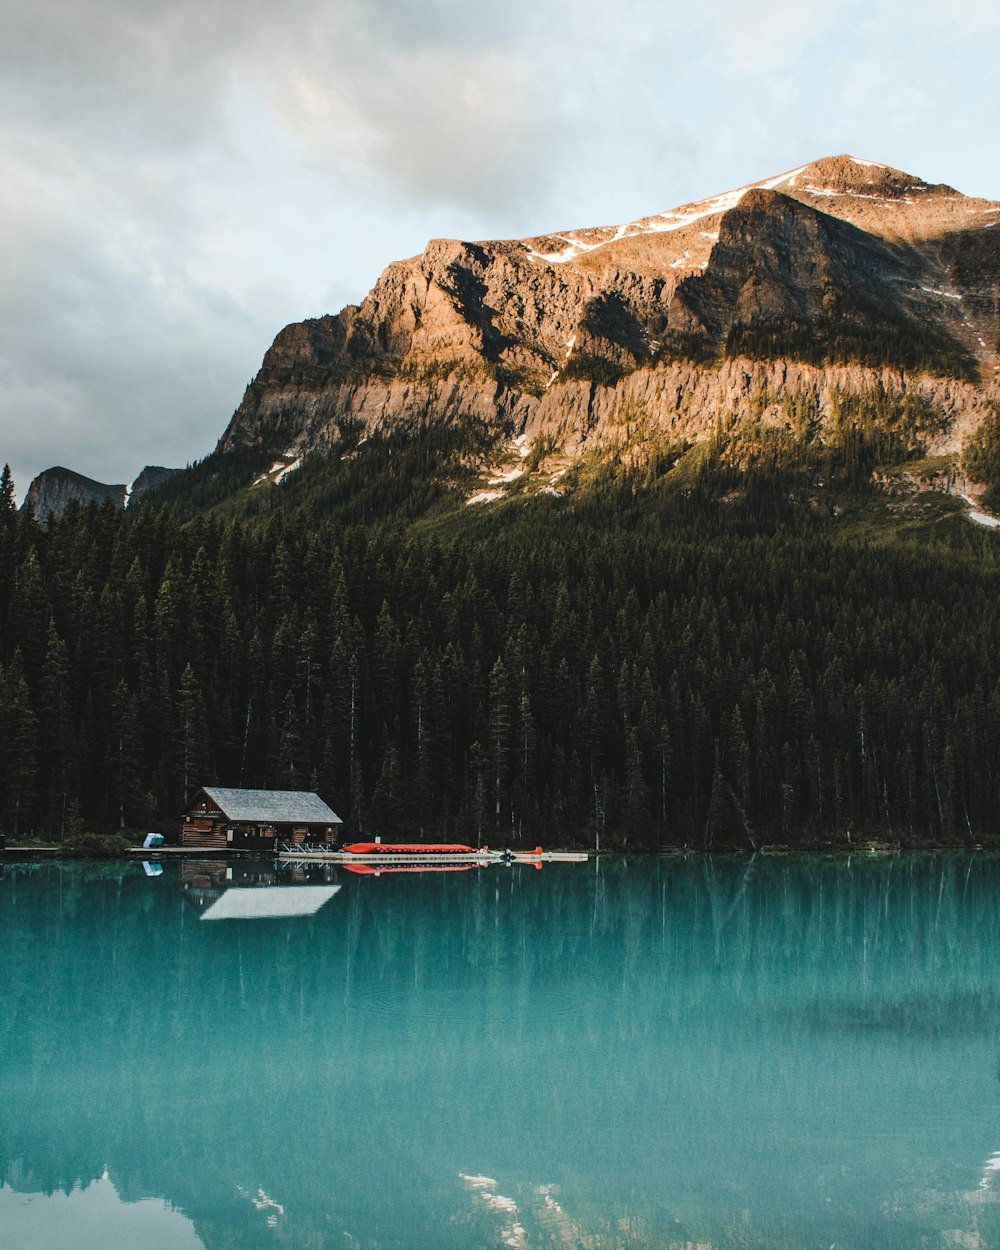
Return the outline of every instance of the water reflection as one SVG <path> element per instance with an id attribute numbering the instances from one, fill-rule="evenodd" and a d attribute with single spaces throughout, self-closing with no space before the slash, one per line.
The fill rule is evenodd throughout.
<path id="1" fill-rule="evenodd" d="M 242 859 L 231 861 L 183 859 L 177 868 L 183 896 L 204 921 L 273 919 L 314 914 L 338 892 L 340 884 L 331 884 L 335 874 L 330 865 L 317 865 L 307 869 L 282 865 L 271 860 Z"/>
<path id="2" fill-rule="evenodd" d="M 19 1250 L 108 1250 L 115 1247 L 140 1247 L 144 1250 L 203 1250 L 203 1244 L 189 1220 L 162 1200 L 142 1199 L 127 1203 L 122 1201 L 111 1178 L 106 1174 L 85 1186 L 77 1186 L 67 1192 L 43 1193 L 26 1192 L 10 1185 L 0 1185 L 0 1225 L 4 1245 Z"/>
<path id="3" fill-rule="evenodd" d="M 164 1199 L 184 1215 L 208 1250 L 274 1245 L 467 1248 L 471 1246 L 710 1247 L 999 1247 L 1000 1087 L 998 1080 L 1000 865 L 994 858 L 952 856 L 870 861 L 617 861 L 489 873 L 358 877 L 331 867 L 276 868 L 273 863 L 189 861 L 148 879 L 140 866 L 8 866 L 0 888 L 0 928 L 7 948 L 0 985 L 0 1171 L 10 1194 L 70 1192 L 110 1172 L 123 1202 Z M 200 919 L 231 897 L 255 898 L 271 915 L 203 925 Z"/>
<path id="4" fill-rule="evenodd" d="M 243 889 L 232 888 L 223 892 L 201 915 L 201 920 L 262 919 L 272 919 L 315 914 L 341 887 L 335 886 L 277 886 L 269 888 Z"/>

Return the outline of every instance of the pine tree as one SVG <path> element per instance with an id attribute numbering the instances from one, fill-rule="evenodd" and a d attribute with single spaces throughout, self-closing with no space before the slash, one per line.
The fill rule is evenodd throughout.
<path id="1" fill-rule="evenodd" d="M 414 813 L 421 830 L 429 816 L 434 793 L 433 778 L 433 751 L 431 693 L 427 662 L 423 653 L 413 669 L 411 701 L 412 735 L 415 743 L 413 763 L 412 804 Z"/>
<path id="2" fill-rule="evenodd" d="M 648 817 L 648 792 L 643 772 L 637 729 L 633 726 L 628 732 L 626 748 L 626 767 L 621 818 L 622 828 L 621 832 L 622 846 L 627 845 L 630 838 L 642 839 Z"/>
<path id="3" fill-rule="evenodd" d="M 378 779 L 371 803 L 370 820 L 372 828 L 380 834 L 392 835 L 398 830 L 403 810 L 403 798 L 399 748 L 396 734 L 390 734 L 387 727 L 383 727 L 383 731 L 380 749 L 380 763 Z"/>
<path id="4" fill-rule="evenodd" d="M 0 474 L 0 528 L 12 525 L 16 515 L 15 488 L 9 464 L 5 463 Z"/>
<path id="5" fill-rule="evenodd" d="M 45 762 L 46 791 L 50 794 L 50 824 L 59 832 L 60 838 L 64 836 L 66 815 L 70 798 L 69 787 L 73 755 L 73 722 L 69 681 L 70 667 L 68 649 L 50 619 L 41 688 L 43 695 L 40 720 L 42 751 Z"/>
<path id="6" fill-rule="evenodd" d="M 304 757 L 300 716 L 293 693 L 288 690 L 283 701 L 278 763 L 278 786 L 283 789 L 300 789 L 309 773 L 304 766 Z"/>
<path id="7" fill-rule="evenodd" d="M 141 736 L 140 720 L 135 699 L 125 682 L 121 680 L 114 691 L 111 708 L 110 754 L 107 767 L 111 810 L 117 818 L 119 829 L 125 829 L 127 824 L 135 822 L 145 807 L 142 787 Z M 191 793 L 185 786 L 186 794 Z"/>
<path id="8" fill-rule="evenodd" d="M 505 803 L 509 806 L 509 795 L 507 784 L 509 761 L 511 724 L 509 683 L 507 671 L 502 659 L 498 657 L 490 675 L 488 723 L 488 747 L 495 833 L 499 835 L 501 820 L 501 810 Z"/>
<path id="9" fill-rule="evenodd" d="M 196 788 L 212 781 L 209 759 L 208 729 L 203 696 L 190 662 L 185 667 L 180 680 L 176 708 L 176 724 L 179 776 L 182 797 L 176 801 L 185 803 Z"/>
<path id="10" fill-rule="evenodd" d="M 38 766 L 38 719 L 33 707 L 20 651 L 16 651 L 0 682 L 0 780 L 0 801 L 5 823 L 16 837 L 32 829 L 35 813 Z"/>

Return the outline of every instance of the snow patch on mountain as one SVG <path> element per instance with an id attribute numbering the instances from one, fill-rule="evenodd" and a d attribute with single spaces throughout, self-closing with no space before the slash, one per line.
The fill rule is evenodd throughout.
<path id="1" fill-rule="evenodd" d="M 302 456 L 290 451 L 285 453 L 283 457 L 274 461 L 268 470 L 255 479 L 253 486 L 267 484 L 277 485 L 290 473 L 300 468 L 302 463 Z"/>
<path id="2" fill-rule="evenodd" d="M 976 510 L 976 506 L 975 501 L 968 494 L 962 493 L 961 497 L 970 505 L 970 510 L 967 515 L 970 520 L 980 525 L 990 528 L 1000 528 L 1000 519 L 988 514 Z"/>
<path id="3" fill-rule="evenodd" d="M 618 225 L 539 236 L 523 241 L 529 259 L 551 265 L 564 264 L 625 239 L 648 235 L 676 232 L 708 218 L 718 217 L 738 206 L 748 192 L 755 190 L 775 190 L 784 187 L 797 194 L 828 199 L 865 200 L 881 206 L 911 206 L 917 203 L 913 196 L 933 189 L 879 163 L 849 156 L 845 159 L 857 168 L 882 172 L 859 182 L 855 179 L 855 186 L 870 186 L 872 190 L 853 189 L 849 174 L 845 185 L 844 158 L 835 158 L 798 167 L 779 175 L 740 187 L 705 200 L 695 201 L 665 212 Z M 670 268 L 687 268 L 689 255 L 670 261 Z M 549 240 L 565 245 L 549 250 L 534 246 Z M 691 268 L 704 268 L 706 263 L 696 262 Z"/>
<path id="4" fill-rule="evenodd" d="M 652 234 L 674 232 L 711 217 L 718 216 L 737 207 L 747 193 L 753 190 L 775 190 L 782 186 L 798 186 L 799 190 L 818 196 L 868 199 L 884 203 L 899 203 L 898 199 L 822 186 L 811 183 L 799 185 L 799 178 L 808 171 L 815 171 L 815 165 L 804 165 L 779 175 L 734 189 L 702 201 L 696 201 L 665 212 L 612 227 L 544 236 L 565 242 L 566 247 L 555 251 L 540 251 L 526 244 L 529 258 L 550 264 L 563 264 L 626 238 Z M 866 168 L 885 169 L 889 167 L 851 157 L 852 163 Z M 683 262 L 672 261 L 672 268 L 682 268 L 687 256 Z"/>
<path id="5" fill-rule="evenodd" d="M 604 227 L 596 231 L 574 232 L 544 236 L 567 242 L 567 248 L 554 252 L 539 252 L 526 244 L 529 257 L 547 263 L 562 264 L 623 239 L 643 235 L 674 232 L 709 217 L 717 216 L 738 206 L 743 197 L 751 190 L 772 190 L 782 185 L 793 182 L 811 166 L 802 166 L 775 177 L 726 192 L 706 200 L 693 202 L 669 211 L 612 227 Z M 603 236 L 592 241 L 581 237 L 583 233 Z"/>
<path id="6" fill-rule="evenodd" d="M 908 196 L 902 198 L 898 197 L 889 197 L 878 195 L 805 184 L 798 189 L 818 197 L 831 198 L 846 198 L 866 200 L 875 202 L 884 205 L 894 206 L 902 203 L 912 205 L 916 201 Z"/>

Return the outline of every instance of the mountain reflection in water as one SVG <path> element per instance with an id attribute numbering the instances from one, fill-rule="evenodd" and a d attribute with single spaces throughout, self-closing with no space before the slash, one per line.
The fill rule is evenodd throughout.
<path id="1" fill-rule="evenodd" d="M 0 881 L 0 927 L 5 945 L 0 1008 L 0 1207 L 29 1195 L 84 1193 L 105 1174 L 123 1204 L 158 1198 L 208 1250 L 279 1246 L 461 1249 L 478 1246 L 802 1248 L 1000 1247 L 1000 1085 L 998 1079 L 1000 860 L 952 855 L 858 861 L 625 859 L 461 874 L 359 877 L 328 866 L 288 869 L 245 861 L 187 861 L 148 878 L 140 865 L 7 865 Z M 200 923 L 221 903 L 226 923 Z M 44 1221 L 44 1196 L 31 1215 Z"/>

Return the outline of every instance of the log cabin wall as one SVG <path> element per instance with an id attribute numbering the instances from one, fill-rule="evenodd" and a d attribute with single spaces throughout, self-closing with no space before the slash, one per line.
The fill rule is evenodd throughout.
<path id="1" fill-rule="evenodd" d="M 215 820 L 198 817 L 193 819 L 189 816 L 184 818 L 181 829 L 181 845 L 186 846 L 224 850 L 228 848 L 243 849 L 273 850 L 278 842 L 293 845 L 333 845 L 336 841 L 336 834 L 332 828 L 320 825 L 314 826 L 303 825 L 283 827 L 235 824 L 222 817 Z"/>
<path id="2" fill-rule="evenodd" d="M 226 849 L 228 842 L 225 828 L 217 821 L 199 819 L 193 820 L 185 819 L 181 829 L 181 845 L 186 846 L 219 849 Z"/>
<path id="3" fill-rule="evenodd" d="M 336 846 L 341 823 L 336 815 L 314 792 L 229 789 L 222 787 L 208 787 L 197 791 L 181 821 L 181 846 L 216 850 L 237 849 L 266 852 L 275 850 L 279 844 Z"/>

